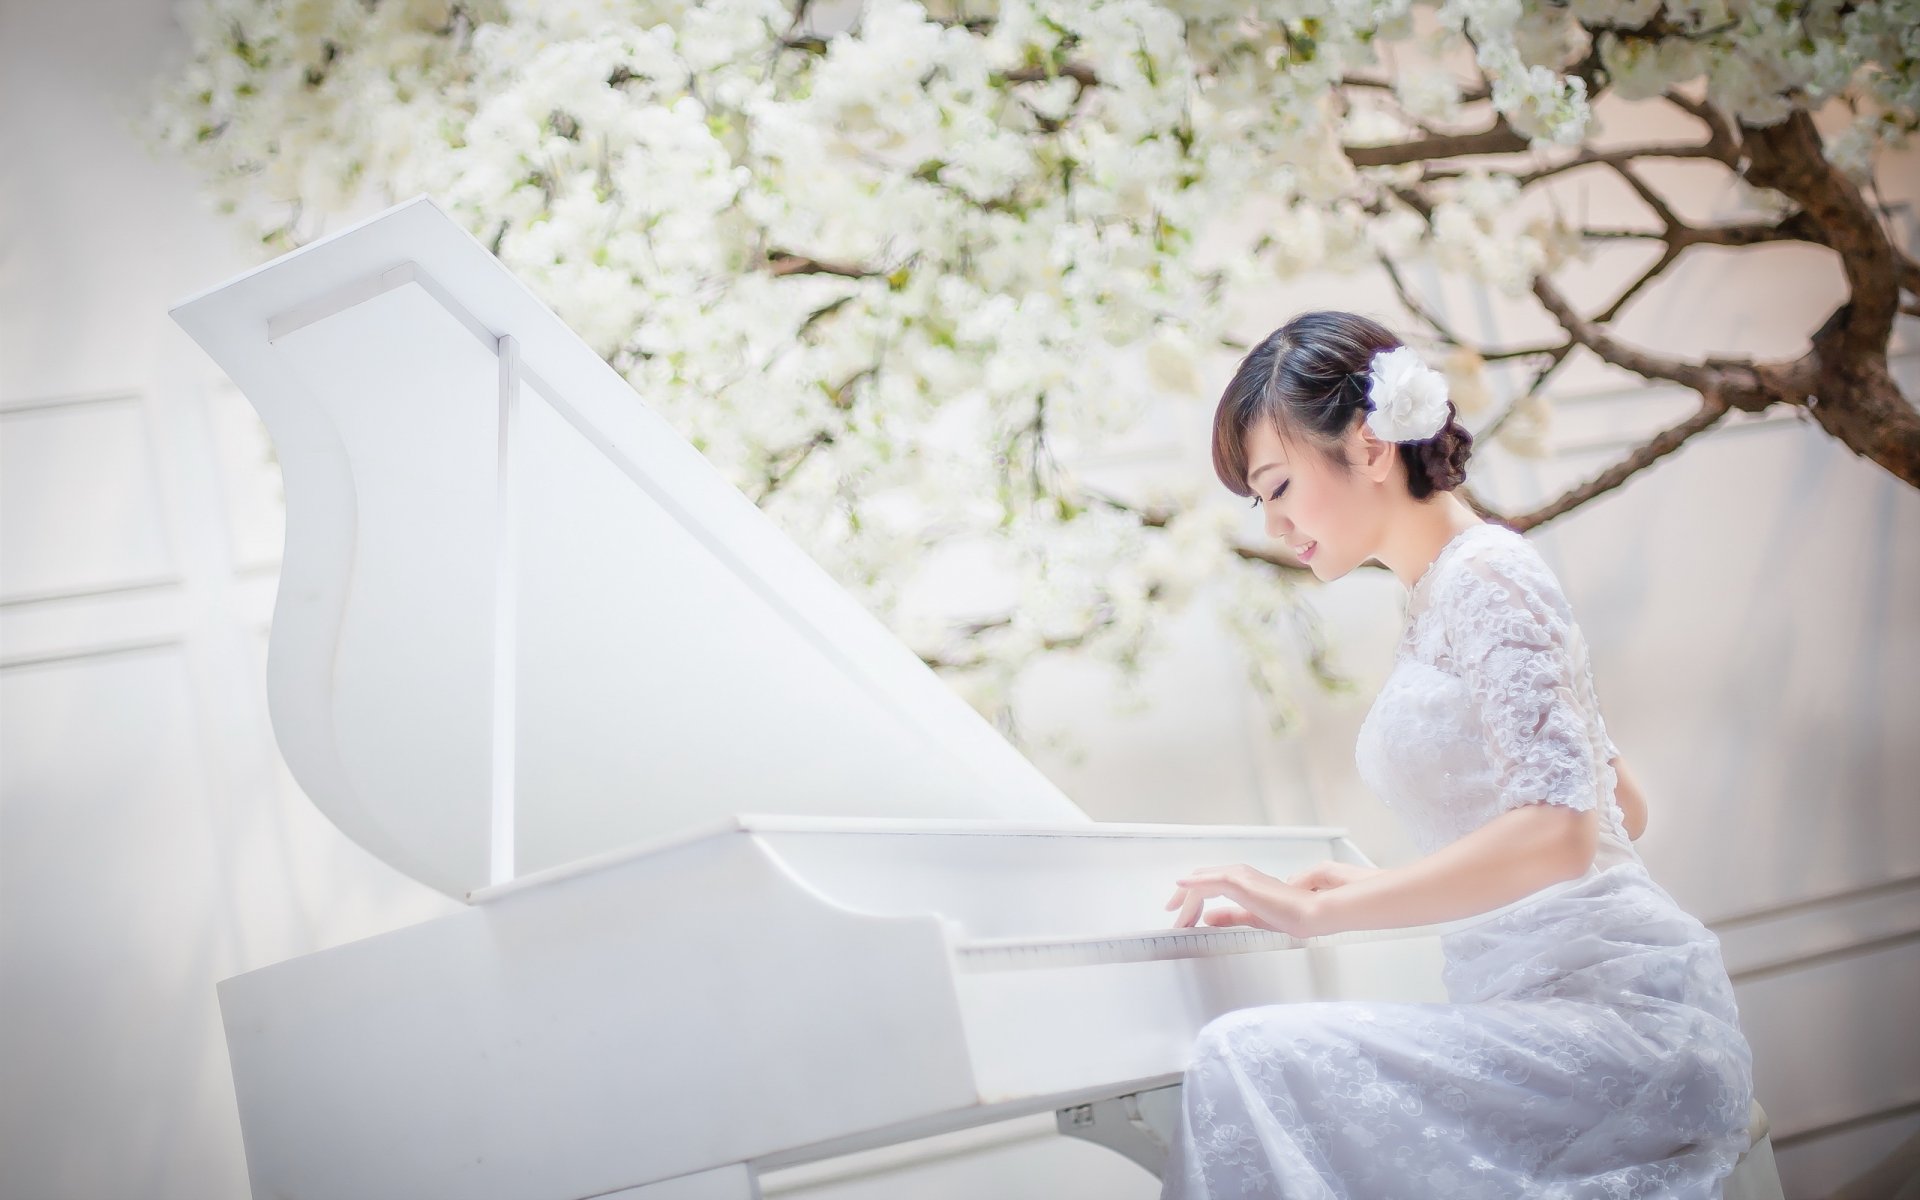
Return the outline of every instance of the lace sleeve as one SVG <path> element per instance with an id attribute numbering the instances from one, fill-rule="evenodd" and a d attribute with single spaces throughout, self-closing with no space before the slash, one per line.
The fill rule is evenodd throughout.
<path id="1" fill-rule="evenodd" d="M 1571 648 L 1572 613 L 1551 571 L 1530 546 L 1481 556 L 1461 563 L 1447 599 L 1449 643 L 1455 667 L 1468 686 L 1469 700 L 1495 769 L 1499 812 L 1532 803 L 1552 803 L 1580 810 L 1596 807 L 1600 783 L 1596 741 L 1578 682 L 1582 668 Z"/>

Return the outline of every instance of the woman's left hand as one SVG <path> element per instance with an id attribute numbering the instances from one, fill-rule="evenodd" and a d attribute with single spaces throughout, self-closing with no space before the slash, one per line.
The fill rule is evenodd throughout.
<path id="1" fill-rule="evenodd" d="M 1324 906 L 1318 893 L 1289 884 L 1243 864 L 1198 869 L 1176 881 L 1176 890 L 1165 909 L 1180 909 L 1174 928 L 1192 927 L 1201 919 L 1204 900 L 1217 897 L 1227 899 L 1239 907 L 1217 909 L 1204 913 L 1204 923 L 1210 926 L 1247 925 L 1305 938 L 1333 931 L 1323 927 L 1322 912 Z"/>

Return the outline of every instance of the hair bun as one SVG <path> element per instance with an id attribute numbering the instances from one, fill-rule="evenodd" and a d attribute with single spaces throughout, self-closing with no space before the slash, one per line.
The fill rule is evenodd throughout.
<path id="1" fill-rule="evenodd" d="M 1457 420 L 1457 409 L 1449 402 L 1448 421 L 1433 437 L 1415 442 L 1401 443 L 1400 448 L 1407 469 L 1409 492 L 1416 500 L 1425 499 L 1437 491 L 1451 491 L 1465 482 L 1467 463 L 1471 455 L 1474 436 Z"/>

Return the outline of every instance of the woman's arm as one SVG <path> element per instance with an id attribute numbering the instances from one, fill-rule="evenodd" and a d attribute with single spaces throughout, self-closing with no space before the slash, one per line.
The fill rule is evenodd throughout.
<path id="1" fill-rule="evenodd" d="M 1648 816 L 1647 802 L 1637 780 L 1628 771 L 1623 757 L 1616 757 L 1610 760 L 1616 772 L 1617 780 L 1615 798 L 1623 813 L 1625 830 L 1630 840 L 1636 840 L 1644 833 Z"/>
<path id="2" fill-rule="evenodd" d="M 1593 860 L 1599 835 L 1597 811 L 1544 803 L 1524 805 L 1503 813 L 1439 850 L 1404 866 L 1386 869 L 1315 895 L 1319 932 L 1401 927 L 1449 921 L 1486 912 L 1522 898 L 1548 885 L 1580 875 Z"/>
<path id="3" fill-rule="evenodd" d="M 1593 860 L 1598 840 L 1598 811 L 1537 802 L 1510 809 L 1432 854 L 1404 866 L 1383 869 L 1317 891 L 1272 877 L 1245 864 L 1199 869 L 1180 879 L 1166 908 L 1180 908 L 1174 927 L 1190 927 L 1203 920 L 1207 925 L 1253 925 L 1306 938 L 1357 929 L 1394 928 L 1443 922 L 1493 910 L 1559 881 L 1579 876 Z M 1241 907 L 1202 914 L 1205 898 L 1225 897 Z"/>

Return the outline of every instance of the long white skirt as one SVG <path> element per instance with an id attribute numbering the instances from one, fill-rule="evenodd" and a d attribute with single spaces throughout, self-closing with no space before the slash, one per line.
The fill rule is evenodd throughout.
<path id="1" fill-rule="evenodd" d="M 1257 1007 L 1226 1014 L 1203 1028 L 1185 1073 L 1182 1120 L 1163 1179 L 1163 1200 L 1256 1196 L 1298 1200 L 1362 1200 L 1664 1197 L 1673 1200 L 1715 1200 L 1748 1139 L 1752 1062 L 1716 937 L 1631 862 L 1616 865 L 1577 886 L 1442 939 L 1448 1003 L 1310 1002 Z"/>

